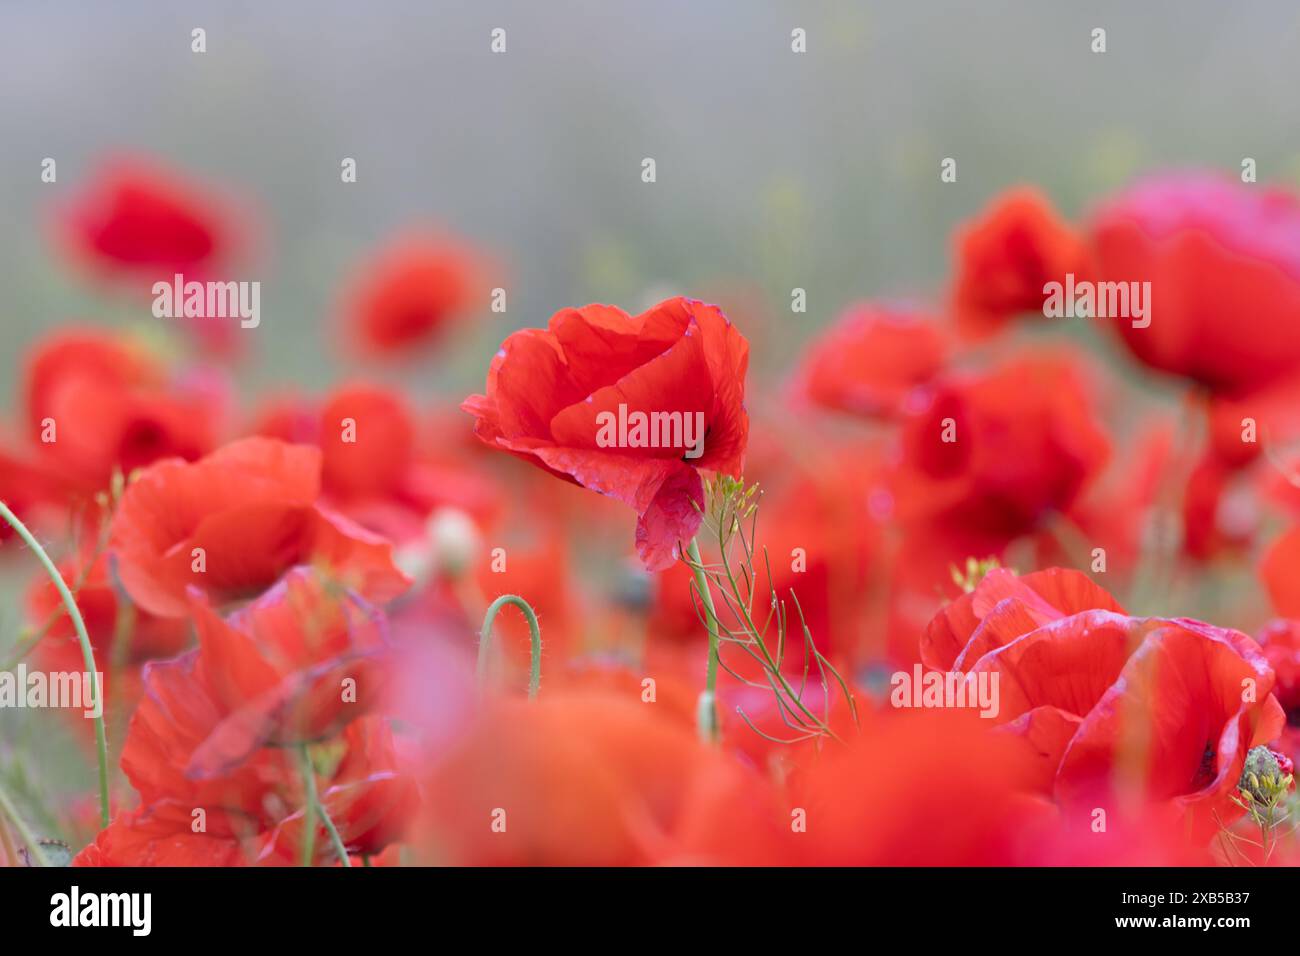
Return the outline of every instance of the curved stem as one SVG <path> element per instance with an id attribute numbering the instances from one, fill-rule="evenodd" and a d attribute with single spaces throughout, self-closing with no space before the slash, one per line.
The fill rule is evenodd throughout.
<path id="1" fill-rule="evenodd" d="M 530 632 L 530 675 L 528 693 L 529 699 L 535 699 L 539 692 L 541 673 L 541 641 L 539 624 L 535 613 L 527 601 L 516 595 L 506 594 L 499 597 L 490 604 L 485 614 L 481 632 L 477 663 L 477 673 L 480 686 L 486 682 L 488 656 L 492 624 L 499 610 L 508 604 L 518 607 L 527 621 Z"/>
<path id="2" fill-rule="evenodd" d="M 80 611 L 62 576 L 44 549 L 18 517 L 11 511 L 5 502 L 0 501 L 0 514 L 36 556 L 56 588 L 72 622 L 81 648 L 84 665 L 90 674 L 92 697 L 89 708 L 99 712 L 95 719 L 95 729 L 100 795 L 101 825 L 106 828 L 110 823 L 107 745 L 102 694 L 93 649 Z"/>
<path id="3" fill-rule="evenodd" d="M 66 612 L 62 607 L 53 610 L 38 628 L 30 629 L 18 636 L 10 655 L 0 666 L 0 670 L 5 671 L 14 669 L 40 642 Z M 72 587 L 78 594 L 84 585 L 95 562 L 99 558 L 97 553 L 86 562 Z"/>
<path id="4" fill-rule="evenodd" d="M 330 838 L 334 850 L 342 866 L 351 867 L 351 860 L 339 833 L 328 812 L 319 798 L 315 777 L 315 772 L 307 746 L 302 744 L 299 751 L 301 767 L 305 790 L 304 834 L 302 850 L 302 865 L 309 866 L 313 865 L 315 836 L 315 818 L 319 816 Z"/>
<path id="5" fill-rule="evenodd" d="M 710 743 L 716 743 L 721 735 L 716 705 L 716 689 L 719 654 L 719 635 L 718 620 L 707 576 L 704 570 L 697 540 L 692 538 L 687 550 L 696 585 L 706 612 L 706 622 L 709 640 L 705 690 L 701 694 L 697 710 L 697 726 L 701 739 Z"/>

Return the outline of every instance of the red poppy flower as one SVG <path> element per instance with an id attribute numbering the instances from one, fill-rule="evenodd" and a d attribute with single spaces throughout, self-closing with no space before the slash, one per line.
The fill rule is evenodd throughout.
<path id="1" fill-rule="evenodd" d="M 57 522 L 61 525 L 64 514 L 62 506 L 67 490 L 58 477 L 34 463 L 0 450 L 0 497 L 20 519 L 31 526 L 34 520 L 33 515 L 39 512 L 52 511 Z M 0 544 L 15 536 L 13 530 L 7 522 L 0 521 Z"/>
<path id="2" fill-rule="evenodd" d="M 24 393 L 29 423 L 34 437 L 39 438 L 41 418 L 50 415 L 58 394 L 69 381 L 87 379 L 106 387 L 158 386 L 164 381 L 165 371 L 160 363 L 147 351 L 129 340 L 104 330 L 85 328 L 63 328 L 43 338 L 30 348 L 24 361 Z"/>
<path id="3" fill-rule="evenodd" d="M 298 564 L 324 564 L 340 580 L 370 600 L 385 601 L 401 593 L 409 582 L 392 562 L 391 545 L 317 503 L 320 484 L 320 451 L 261 438 L 237 440 L 193 464 L 168 459 L 148 467 L 128 486 L 112 523 L 111 542 L 124 588 L 142 608 L 160 616 L 181 616 L 187 613 L 185 589 L 193 584 L 217 603 L 253 597 L 270 587 L 286 570 Z"/>
<path id="4" fill-rule="evenodd" d="M 1293 528 L 1274 540 L 1265 553 L 1260 570 L 1260 574 L 1276 611 L 1285 618 L 1300 618 L 1300 589 L 1295 585 L 1300 578 L 1300 528 Z"/>
<path id="5" fill-rule="evenodd" d="M 1147 805 L 1182 814 L 1197 838 L 1208 838 L 1221 821 L 1230 822 L 1237 814 L 1231 801 L 1248 749 L 1276 738 L 1283 722 L 1281 708 L 1271 693 L 1275 678 L 1258 646 L 1244 634 L 1186 619 L 1134 618 L 1124 615 L 1109 596 L 1076 572 L 1054 569 L 1019 579 L 1005 571 L 994 571 L 972 592 L 952 604 L 934 621 L 922 645 L 930 664 L 944 669 L 997 675 L 1000 696 L 996 721 L 1024 741 L 1035 758 L 1037 780 L 1061 801 L 1067 816 L 1103 809 L 1122 816 Z"/>
<path id="6" fill-rule="evenodd" d="M 1173 807 L 1144 806 L 1127 811 L 1108 812 L 1104 820 L 1097 816 L 1062 813 L 1035 819 L 1031 833 L 1026 834 L 1026 847 L 1016 865 L 1061 867 L 1202 866 L 1223 865 L 1215 857 L 1216 841 L 1200 845 L 1189 842 L 1185 822 Z"/>
<path id="7" fill-rule="evenodd" d="M 496 518 L 505 498 L 494 479 L 472 460 L 485 453 L 483 445 L 466 432 L 468 444 L 447 446 L 446 433 L 453 423 L 438 415 L 417 418 L 405 397 L 398 390 L 360 382 L 341 386 L 320 402 L 295 394 L 276 395 L 258 409 L 247 428 L 251 433 L 289 442 L 316 445 L 322 450 L 322 501 L 365 528 L 405 548 L 427 544 L 428 523 L 439 509 L 455 509 L 483 525 Z M 456 425 L 463 421 L 456 412 Z"/>
<path id="8" fill-rule="evenodd" d="M 210 773 L 243 760 L 252 750 L 266 743 L 284 746 L 329 737 L 374 706 L 386 682 L 384 653 L 387 649 L 386 621 L 380 611 L 306 568 L 294 568 L 260 597 L 224 619 L 212 610 L 200 591 L 191 590 L 191 604 L 204 672 L 218 703 L 228 715 L 193 759 L 191 772 Z"/>
<path id="9" fill-rule="evenodd" d="M 1260 632 L 1258 640 L 1276 677 L 1275 695 L 1288 714 L 1295 712 L 1297 720 L 1300 721 L 1300 620 L 1278 620 L 1270 621 Z"/>
<path id="10" fill-rule="evenodd" d="M 1300 758 L 1300 621 L 1279 619 L 1270 622 L 1259 632 L 1257 639 L 1276 676 L 1274 692 L 1286 716 L 1286 725 L 1279 735 L 1277 749 L 1294 762 Z"/>
<path id="11" fill-rule="evenodd" d="M 963 225 L 955 235 L 956 274 L 953 307 L 960 328 L 969 335 L 988 335 L 1021 313 L 1035 313 L 1041 318 L 1046 293 L 1043 286 L 1051 282 L 1065 283 L 1066 273 L 1083 273 L 1086 267 L 1086 247 L 1074 230 L 1057 216 L 1047 199 L 1034 189 L 1021 187 L 1002 193 L 976 219 Z"/>
<path id="12" fill-rule="evenodd" d="M 337 389 L 329 397 L 320 412 L 320 425 L 323 485 L 331 495 L 341 498 L 391 494 L 400 486 L 414 459 L 415 425 L 410 411 L 401 397 L 390 389 L 358 383 Z"/>
<path id="13" fill-rule="evenodd" d="M 1190 379 L 1214 391 L 1238 396 L 1300 369 L 1300 200 L 1284 190 L 1254 185 L 1246 186 L 1212 174 L 1184 173 L 1144 181 L 1105 203 L 1092 218 L 1090 230 L 1099 281 L 1150 282 L 1153 302 L 1149 327 L 1134 327 L 1133 322 L 1119 321 L 1116 327 L 1122 339 L 1137 358 L 1151 367 Z"/>
<path id="14" fill-rule="evenodd" d="M 479 264 L 476 255 L 452 240 L 425 235 L 410 235 L 393 240 L 364 265 L 345 293 L 344 315 L 350 338 L 364 350 L 381 355 L 396 353 L 437 340 L 450 322 L 471 308 Z"/>
<path id="15" fill-rule="evenodd" d="M 303 793 L 300 767 L 291 750 L 278 746 L 262 746 L 215 774 L 206 772 L 201 755 L 223 736 L 232 716 L 210 678 L 199 649 L 178 658 L 145 666 L 146 693 L 130 724 L 122 756 L 122 769 L 142 799 L 139 810 L 120 813 L 75 860 L 74 865 L 131 866 L 276 864 L 298 859 Z M 320 781 L 321 798 L 350 853 L 377 852 L 401 833 L 415 808 L 414 784 L 399 764 L 385 718 L 370 715 L 350 723 L 342 734 L 313 748 L 313 764 Z M 315 863 L 330 863 L 334 855 L 322 824 L 318 824 Z"/>
<path id="16" fill-rule="evenodd" d="M 109 334 L 96 331 L 60 332 L 37 344 L 27 361 L 26 389 L 28 429 L 43 457 L 70 481 L 89 492 L 106 487 L 115 469 L 125 474 L 163 458 L 178 457 L 192 460 L 212 449 L 226 403 L 222 391 L 199 381 L 166 382 L 164 369 L 146 353 Z"/>
<path id="17" fill-rule="evenodd" d="M 955 376 L 936 385 L 931 403 L 910 417 L 903 432 L 903 458 L 895 488 L 902 519 L 929 518 L 996 535 L 1006 541 L 1036 529 L 1050 514 L 1067 510 L 1103 468 L 1109 455 L 1109 442 L 1090 411 L 1089 386 L 1081 368 L 1067 356 L 1048 353 L 1028 353 L 979 376 Z"/>
<path id="18" fill-rule="evenodd" d="M 250 834 L 250 820 L 218 809 L 195 808 L 183 802 L 165 801 L 121 813 L 74 858 L 72 865 L 79 867 L 169 866 L 194 867 L 231 867 L 247 864 L 247 853 L 242 843 Z M 204 809 L 203 829 L 195 831 L 194 809 Z"/>
<path id="19" fill-rule="evenodd" d="M 739 476 L 748 433 L 748 418 L 744 403 L 744 382 L 748 361 L 748 344 L 717 307 L 676 297 L 633 317 L 613 307 L 596 305 L 562 311 L 553 316 L 547 330 L 524 330 L 509 337 L 490 365 L 486 395 L 470 396 L 461 407 L 476 417 L 476 433 L 485 443 L 511 452 L 560 477 L 625 502 L 638 512 L 637 550 L 648 570 L 661 570 L 676 560 L 678 543 L 691 540 L 701 521 L 702 469 Z M 698 426 L 703 449 L 696 458 L 687 437 Z M 645 427 L 648 422 L 677 424 L 675 436 L 670 429 Z"/>
<path id="20" fill-rule="evenodd" d="M 1063 757 L 1056 779 L 1056 796 L 1068 807 L 1120 806 L 1133 792 L 1142 803 L 1168 801 L 1185 812 L 1192 833 L 1203 840 L 1240 814 L 1230 799 L 1235 792 L 1249 749 L 1276 740 L 1285 721 L 1281 709 L 1272 693 L 1273 674 L 1257 645 L 1244 634 L 1182 619 L 1168 622 L 1150 621 L 1144 640 L 1094 707 L 1084 716 Z"/>
<path id="21" fill-rule="evenodd" d="M 279 866 L 300 864 L 305 811 L 291 808 L 303 800 L 298 780 L 285 776 L 278 787 L 266 790 L 266 805 L 254 812 L 212 804 L 196 805 L 185 799 L 159 799 L 118 815 L 73 861 L 73 866 Z M 382 720 L 362 720 L 351 726 L 339 743 L 344 749 L 333 770 L 316 771 L 322 778 L 319 799 L 336 827 L 350 857 L 378 854 L 404 836 L 418 808 L 417 792 L 410 776 L 398 770 L 390 736 Z M 338 861 L 323 822 L 317 821 L 312 865 L 331 865 Z"/>
<path id="22" fill-rule="evenodd" d="M 820 406 L 869 417 L 891 417 L 901 414 L 912 391 L 933 379 L 946 364 L 950 347 L 938 325 L 928 315 L 906 306 L 863 303 L 851 308 L 813 342 L 799 372 L 799 390 Z"/>
<path id="23" fill-rule="evenodd" d="M 593 696 L 606 695 L 611 699 L 618 697 L 631 701 L 646 702 L 649 689 L 646 683 L 647 678 L 653 679 L 653 704 L 658 718 L 695 732 L 699 694 L 697 668 L 699 655 L 692 653 L 689 657 L 689 668 L 680 667 L 678 658 L 655 654 L 653 648 L 647 648 L 647 658 L 638 665 L 632 665 L 613 655 L 585 655 L 577 657 L 546 673 L 546 693 L 550 696 Z M 723 707 L 721 717 L 724 721 L 728 715 Z"/>
<path id="24" fill-rule="evenodd" d="M 272 438 L 291 444 L 319 445 L 321 424 L 318 403 L 307 396 L 285 391 L 273 393 L 261 399 L 244 427 L 247 434 Z"/>
<path id="25" fill-rule="evenodd" d="M 629 865 L 670 862 L 729 863 L 772 861 L 774 822 L 762 781 L 714 748 L 701 744 L 692 730 L 676 721 L 657 718 L 655 705 L 641 703 L 638 696 L 587 691 L 524 701 L 495 701 L 452 753 L 436 765 L 427 786 L 426 834 L 441 851 L 440 861 L 460 865 Z"/>
<path id="26" fill-rule="evenodd" d="M 217 775 L 200 773 L 193 760 L 230 715 L 210 683 L 201 653 L 196 649 L 171 660 L 148 662 L 143 671 L 144 695 L 130 723 L 121 758 L 121 768 L 146 806 L 174 800 L 191 807 L 218 808 L 256 820 L 264 810 L 292 806 L 297 771 L 292 750 L 268 746 L 248 755 L 242 762 Z"/>
<path id="27" fill-rule="evenodd" d="M 1098 609 L 1123 614 L 1123 608 L 1104 590 L 1083 573 L 1072 569 L 1052 568 L 1020 576 L 1008 569 L 994 568 L 983 577 L 972 591 L 964 593 L 946 605 L 933 619 L 920 639 L 921 659 L 926 666 L 938 670 L 967 670 L 986 653 L 1035 628 L 1086 610 Z"/>
<path id="28" fill-rule="evenodd" d="M 1270 385 L 1254 389 L 1243 395 L 1235 397 L 1212 395 L 1208 405 L 1209 451 L 1227 467 L 1241 468 L 1256 461 L 1266 447 L 1281 448 L 1300 438 L 1300 376 L 1287 376 Z"/>
<path id="29" fill-rule="evenodd" d="M 384 719 L 363 719 L 349 725 L 343 736 L 345 749 L 320 795 L 321 803 L 338 828 L 341 839 L 350 856 L 375 856 L 405 837 L 421 805 L 414 781 L 404 768 Z M 305 826 L 305 809 L 299 809 L 279 823 L 264 840 L 257 858 L 259 865 L 299 865 Z M 334 862 L 334 853 L 323 825 L 317 820 L 314 844 L 316 866 Z"/>
<path id="30" fill-rule="evenodd" d="M 168 279 L 177 272 L 196 279 L 210 273 L 228 258 L 239 241 L 235 219 L 228 205 L 206 190 L 148 161 L 125 157 L 104 166 L 93 175 L 59 220 L 61 238 L 73 254 L 101 270 L 144 274 L 151 279 Z"/>

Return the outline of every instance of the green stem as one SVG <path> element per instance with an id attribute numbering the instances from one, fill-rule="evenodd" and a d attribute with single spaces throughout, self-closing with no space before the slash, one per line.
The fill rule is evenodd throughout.
<path id="1" fill-rule="evenodd" d="M 535 613 L 527 601 L 516 595 L 507 594 L 499 597 L 491 603 L 485 614 L 481 632 L 477 663 L 477 673 L 480 686 L 486 682 L 488 656 L 492 624 L 498 612 L 507 604 L 512 604 L 520 609 L 527 621 L 530 632 L 530 675 L 528 691 L 528 699 L 535 699 L 539 691 L 541 675 L 541 639 L 538 621 Z"/>
<path id="2" fill-rule="evenodd" d="M 0 664 L 0 671 L 13 670 L 40 642 L 66 612 L 61 608 L 56 608 L 38 628 L 28 630 L 19 635 L 15 642 L 9 658 Z M 93 563 L 87 563 L 74 583 L 73 587 L 78 594 L 87 579 Z M 98 559 L 92 557 L 92 562 Z"/>
<path id="3" fill-rule="evenodd" d="M 19 837 L 23 842 L 28 850 L 29 858 L 39 867 L 48 867 L 49 863 L 40 844 L 16 809 L 3 789 L 0 789 L 0 814 L 7 818 L 18 832 Z M 17 865 L 16 859 L 13 865 Z"/>
<path id="4" fill-rule="evenodd" d="M 94 717 L 100 794 L 101 826 L 106 827 L 110 824 L 107 740 L 98 671 L 95 662 L 93 649 L 80 611 L 62 576 L 44 549 L 18 517 L 12 512 L 5 502 L 0 501 L 0 514 L 37 557 L 56 588 L 72 622 L 81 648 L 84 665 L 91 676 L 92 698 L 90 702 L 91 709 L 99 711 L 98 716 Z"/>
<path id="5" fill-rule="evenodd" d="M 719 647 L 719 633 L 718 620 L 707 575 L 704 570 L 697 539 L 692 539 L 687 550 L 696 585 L 706 612 L 706 623 L 709 639 L 705 689 L 701 694 L 697 708 L 697 726 L 701 739 L 709 743 L 717 743 L 720 738 L 720 728 L 716 704 L 716 693 Z"/>
<path id="6" fill-rule="evenodd" d="M 336 854 L 342 866 L 351 867 L 351 860 L 339 833 L 328 812 L 320 800 L 317 789 L 314 769 L 307 745 L 300 745 L 301 770 L 306 792 L 304 814 L 304 834 L 302 850 L 302 866 L 311 866 L 314 861 L 315 823 L 318 815 L 326 829 Z"/>

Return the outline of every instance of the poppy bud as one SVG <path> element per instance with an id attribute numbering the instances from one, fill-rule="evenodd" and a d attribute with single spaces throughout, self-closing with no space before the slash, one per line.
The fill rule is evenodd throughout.
<path id="1" fill-rule="evenodd" d="M 1267 747 L 1261 745 L 1251 749 L 1248 753 L 1238 787 L 1252 798 L 1263 802 L 1267 802 L 1286 790 L 1285 779 L 1286 772 L 1281 766 L 1276 754 Z"/>

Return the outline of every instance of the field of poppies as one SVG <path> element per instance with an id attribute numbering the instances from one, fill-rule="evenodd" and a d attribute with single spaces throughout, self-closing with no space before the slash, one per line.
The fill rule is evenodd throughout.
<path id="1" fill-rule="evenodd" d="M 275 246 L 265 213 L 235 176 L 219 182 L 150 151 L 105 150 L 39 205 L 47 258 L 126 323 L 66 315 L 4 354 L 14 387 L 0 418 L 0 577 L 10 601 L 0 629 L 0 866 L 1032 865 L 1291 866 L 1300 862 L 1294 763 L 1300 756 L 1300 190 L 1241 165 L 1159 166 L 1088 198 L 1076 216 L 1032 180 L 992 190 L 928 257 L 946 265 L 943 281 L 902 298 L 872 293 L 830 304 L 806 287 L 730 280 L 647 288 L 629 301 L 520 307 L 515 257 L 457 229 L 399 222 L 340 273 L 319 275 L 331 306 L 308 323 L 341 370 L 314 388 L 273 374 L 293 349 L 267 332 L 291 320 L 254 280 Z M 476 387 L 448 396 L 409 385 L 470 368 Z M 938 191 L 957 175 L 939 153 L 926 166 Z M 814 331 L 794 348 L 784 328 L 806 318 Z M 242 369 L 256 359 L 272 369 L 252 386 Z M 653 162 L 627 174 L 654 189 Z M 347 189 L 348 159 L 326 170 Z"/>

